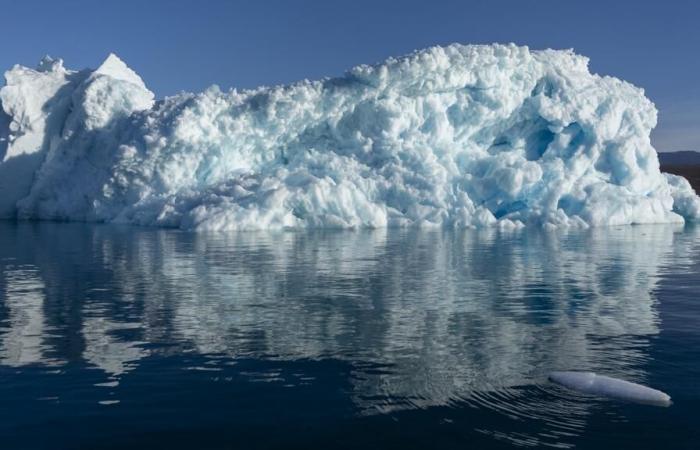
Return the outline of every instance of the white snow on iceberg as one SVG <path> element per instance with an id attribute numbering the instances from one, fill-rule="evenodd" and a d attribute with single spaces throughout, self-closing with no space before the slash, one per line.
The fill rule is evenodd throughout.
<path id="1" fill-rule="evenodd" d="M 7 217 L 116 222 L 198 229 L 249 229 L 326 227 L 445 226 L 451 227 L 590 226 L 642 223 L 680 222 L 700 218 L 700 200 L 684 178 L 660 173 L 658 159 L 649 137 L 657 112 L 642 90 L 618 79 L 590 74 L 587 59 L 570 51 L 535 51 L 513 45 L 469 46 L 454 45 L 420 51 L 376 65 L 355 67 L 342 77 L 255 90 L 222 92 L 215 86 L 200 94 L 185 93 L 157 101 L 137 74 L 112 54 L 96 71 L 69 72 L 59 60 L 44 59 L 37 70 L 16 66 L 5 74 L 6 86 L 0 89 L 0 216 Z"/>

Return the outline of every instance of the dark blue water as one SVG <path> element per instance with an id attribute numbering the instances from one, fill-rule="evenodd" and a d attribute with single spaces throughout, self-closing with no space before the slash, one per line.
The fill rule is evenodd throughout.
<path id="1" fill-rule="evenodd" d="M 173 231 L 74 224 L 0 222 L 0 442 L 3 449 L 148 448 L 380 448 L 384 449 L 548 447 L 565 448 L 698 448 L 700 421 L 700 229 L 665 226 L 631 227 L 572 232 L 414 231 L 301 232 L 197 234 Z M 674 404 L 666 408 L 633 404 L 574 393 L 546 382 L 551 370 L 589 370 L 649 385 L 671 394 Z"/>

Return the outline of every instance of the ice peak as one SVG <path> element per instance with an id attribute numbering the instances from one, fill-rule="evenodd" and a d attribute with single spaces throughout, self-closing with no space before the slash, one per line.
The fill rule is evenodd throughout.
<path id="1" fill-rule="evenodd" d="M 94 74 L 100 74 L 109 76 L 115 79 L 125 81 L 133 84 L 145 89 L 147 89 L 143 81 L 138 74 L 128 67 L 118 56 L 111 52 L 101 65 L 95 70 Z"/>

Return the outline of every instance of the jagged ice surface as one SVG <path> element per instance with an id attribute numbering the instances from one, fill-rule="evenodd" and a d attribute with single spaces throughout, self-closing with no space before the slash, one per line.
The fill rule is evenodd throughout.
<path id="1" fill-rule="evenodd" d="M 44 59 L 36 70 L 16 66 L 5 74 L 6 86 L 0 89 L 0 216 L 9 217 L 101 221 L 200 229 L 260 229 L 294 227 L 448 226 L 452 227 L 589 226 L 682 221 L 700 218 L 700 200 L 684 178 L 662 173 L 648 134 L 656 123 L 656 110 L 640 89 L 618 79 L 590 74 L 587 59 L 568 51 L 535 51 L 512 45 L 473 46 L 455 45 L 431 48 L 373 66 L 357 66 L 342 77 L 255 90 L 222 92 L 215 86 L 200 94 L 185 93 L 156 102 L 140 77 L 113 54 L 95 71 L 67 71 L 60 60 Z"/>

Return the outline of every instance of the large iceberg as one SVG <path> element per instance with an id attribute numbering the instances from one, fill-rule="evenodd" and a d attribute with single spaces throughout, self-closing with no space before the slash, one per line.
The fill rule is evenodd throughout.
<path id="1" fill-rule="evenodd" d="M 684 178 L 660 173 L 658 158 L 648 136 L 656 123 L 656 109 L 640 89 L 624 81 L 589 73 L 588 59 L 568 51 L 535 51 L 513 45 L 433 47 L 372 66 L 356 66 L 341 77 L 252 90 L 223 92 L 215 86 L 199 94 L 183 93 L 157 102 L 140 77 L 113 54 L 96 70 L 69 71 L 60 60 L 45 58 L 36 70 L 17 66 L 5 73 L 6 84 L 0 91 L 0 217 L 116 222 L 193 229 L 251 229 L 332 227 L 441 226 L 451 227 L 588 226 L 673 222 L 700 219 L 700 200 Z"/>

